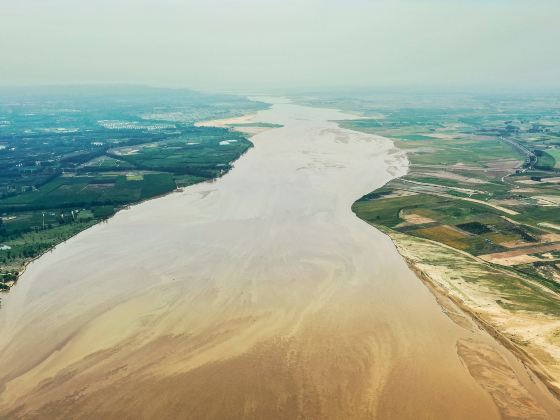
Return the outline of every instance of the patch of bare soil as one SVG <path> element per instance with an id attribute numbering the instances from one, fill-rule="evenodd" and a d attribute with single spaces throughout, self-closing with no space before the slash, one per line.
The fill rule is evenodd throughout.
<path id="1" fill-rule="evenodd" d="M 557 400 L 560 394 L 560 318 L 553 314 L 539 312 L 538 308 L 531 305 L 532 299 L 546 301 L 550 306 L 559 300 L 552 292 L 543 289 L 542 294 L 530 288 L 509 290 L 507 284 L 518 279 L 513 278 L 511 273 L 489 266 L 477 258 L 462 252 L 432 241 L 413 237 L 393 231 L 388 231 L 399 251 L 432 292 L 448 297 L 457 306 L 474 320 L 478 326 L 487 331 L 514 354 L 551 391 L 547 399 L 557 408 L 547 411 L 553 413 L 552 418 L 560 417 L 560 405 Z M 522 293 L 525 289 L 527 300 L 519 299 L 515 305 L 511 305 L 512 293 Z M 505 288 L 487 280 L 489 277 L 502 280 Z M 539 402 L 544 394 L 531 392 L 535 395 L 539 395 Z M 522 305 L 526 310 L 515 310 Z M 443 308 L 442 300 L 438 298 L 438 302 Z M 535 382 L 535 378 L 530 378 L 529 382 Z M 527 418 L 540 418 L 528 416 Z"/>
<path id="2" fill-rule="evenodd" d="M 486 261 L 506 265 L 513 265 L 511 264 L 504 263 L 515 257 L 527 256 L 528 258 L 532 254 L 543 253 L 558 250 L 560 250 L 560 243 L 553 243 L 555 244 L 541 245 L 542 246 L 525 247 L 508 251 L 489 254 L 478 256 L 482 259 Z M 519 264 L 524 262 L 520 262 Z"/>
<path id="3" fill-rule="evenodd" d="M 402 213 L 398 216 L 400 217 L 410 224 L 424 224 L 436 222 L 433 219 L 426 217 L 413 213 L 400 212 Z"/>

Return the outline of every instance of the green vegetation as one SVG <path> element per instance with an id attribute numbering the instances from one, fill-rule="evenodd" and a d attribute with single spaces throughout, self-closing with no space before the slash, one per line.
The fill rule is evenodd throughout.
<path id="1" fill-rule="evenodd" d="M 305 99 L 312 104 L 358 112 L 365 118 L 340 122 L 344 127 L 391 138 L 400 149 L 406 150 L 410 165 L 408 174 L 363 197 L 354 204 L 353 209 L 359 217 L 393 234 L 400 234 L 419 240 L 427 239 L 480 258 L 489 266 L 498 266 L 529 282 L 537 281 L 553 290 L 560 290 L 560 253 L 553 248 L 560 245 L 560 175 L 558 168 L 560 154 L 560 106 L 556 97 L 532 97 L 528 98 L 468 96 L 419 96 L 363 95 L 351 98 Z"/>
<path id="2" fill-rule="evenodd" d="M 107 151 L 107 155 L 125 162 L 131 167 L 141 170 L 154 170 L 165 171 L 180 175 L 197 176 L 203 178 L 212 178 L 220 175 L 231 168 L 230 162 L 234 160 L 246 151 L 251 145 L 243 135 L 234 131 L 218 128 L 194 127 L 185 127 L 180 136 L 174 136 L 167 140 L 146 144 L 114 148 Z"/>
<path id="3" fill-rule="evenodd" d="M 172 173 L 146 173 L 137 177 L 131 177 L 130 175 L 110 174 L 98 175 L 68 176 L 61 176 L 39 187 L 38 189 L 0 200 L 0 212 L 8 214 L 20 211 L 71 208 L 114 204 L 120 205 L 139 201 L 169 192 L 176 187 Z"/>
<path id="4" fill-rule="evenodd" d="M 535 167 L 536 169 L 545 170 L 550 170 L 555 168 L 556 164 L 555 158 L 550 154 L 543 150 L 535 150 L 535 153 L 537 157 L 537 164 L 536 162 Z"/>
<path id="5" fill-rule="evenodd" d="M 28 261 L 81 231 L 111 216 L 123 206 L 168 193 L 178 188 L 218 177 L 231 169 L 233 162 L 251 147 L 249 140 L 241 134 L 231 129 L 194 126 L 195 121 L 238 116 L 264 108 L 263 104 L 232 96 L 220 95 L 205 95 L 189 91 L 128 87 L 91 88 L 68 88 L 2 91 L 0 104 L 0 289 L 8 289 Z"/>
<path id="6" fill-rule="evenodd" d="M 436 242 L 429 242 L 424 239 L 404 234 L 391 230 L 385 230 L 393 239 L 414 252 L 414 257 L 422 264 L 435 266 L 442 270 L 445 276 L 454 286 L 461 282 L 478 284 L 490 290 L 497 304 L 503 308 L 513 311 L 522 311 L 532 313 L 559 316 L 560 312 L 559 298 L 554 294 L 543 292 L 539 285 L 527 281 L 516 272 L 509 272 L 473 259 L 464 254 L 447 247 L 443 247 Z"/>
<path id="7" fill-rule="evenodd" d="M 560 148 L 554 148 L 552 149 L 547 149 L 547 153 L 551 156 L 552 156 L 555 161 L 554 169 L 560 169 Z"/>

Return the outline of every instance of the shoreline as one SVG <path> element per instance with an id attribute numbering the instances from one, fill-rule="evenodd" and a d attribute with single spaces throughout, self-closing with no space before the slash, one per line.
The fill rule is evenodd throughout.
<path id="1" fill-rule="evenodd" d="M 179 187 L 167 193 L 144 199 L 140 201 L 128 204 L 117 210 L 114 214 L 91 225 L 77 232 L 73 235 L 53 245 L 52 247 L 45 250 L 38 255 L 27 261 L 22 266 L 22 268 L 13 284 L 8 289 L 0 290 L 0 302 L 3 293 L 5 295 L 9 294 L 12 288 L 17 286 L 19 279 L 25 272 L 30 264 L 41 258 L 46 254 L 53 251 L 57 247 L 76 237 L 84 232 L 101 224 L 109 221 L 122 211 L 126 211 L 133 207 L 149 201 L 161 198 L 174 193 L 181 192 L 182 188 Z M 202 181 L 191 185 L 194 185 L 205 182 L 211 182 L 215 179 Z"/>
<path id="2" fill-rule="evenodd" d="M 402 249 L 406 249 L 406 245 L 402 243 L 391 234 L 387 228 L 365 222 L 370 226 L 387 236 L 391 241 L 409 268 L 431 293 L 442 310 L 451 319 L 456 322 L 449 314 L 446 307 L 439 300 L 439 296 L 449 300 L 454 305 L 478 327 L 485 331 L 502 346 L 508 351 L 540 381 L 546 388 L 556 402 L 560 402 L 560 388 L 554 383 L 555 379 L 539 361 L 539 360 L 529 353 L 497 327 L 487 320 L 479 313 L 461 298 L 453 294 L 447 287 L 436 280 L 427 272 L 420 267 L 413 259 L 403 253 Z M 473 260 L 477 257 L 471 257 Z"/>
<path id="3" fill-rule="evenodd" d="M 206 127 L 218 127 L 227 129 L 237 131 L 247 136 L 247 140 L 251 145 L 240 155 L 234 160 L 229 163 L 233 166 L 218 176 L 210 179 L 206 179 L 183 187 L 176 186 L 174 190 L 138 201 L 126 204 L 121 207 L 112 215 L 80 230 L 71 236 L 55 244 L 24 263 L 21 267 L 15 280 L 12 280 L 13 284 L 10 286 L 5 283 L 9 289 L 0 289 L 0 305 L 2 296 L 8 295 L 12 288 L 16 287 L 20 278 L 25 272 L 30 264 L 41 258 L 46 254 L 53 251 L 56 247 L 92 228 L 101 224 L 109 221 L 122 212 L 147 202 L 165 197 L 171 194 L 182 192 L 184 188 L 187 188 L 195 185 L 214 182 L 228 173 L 233 169 L 234 164 L 250 150 L 255 146 L 251 139 L 257 133 L 251 133 L 241 130 L 236 127 L 230 127 L 226 125 L 205 125 L 215 121 L 227 121 L 254 117 L 256 113 L 252 113 L 241 116 L 228 118 L 217 120 L 213 120 L 201 121 L 194 124 L 195 126 Z"/>
<path id="4" fill-rule="evenodd" d="M 4 289 L 0 290 L 0 304 L 2 295 L 8 295 L 12 289 L 17 286 L 19 279 L 25 272 L 30 264 L 37 260 L 49 252 L 53 251 L 56 247 L 77 236 L 83 232 L 113 217 L 113 214 L 111 217 L 98 222 L 91 225 L 79 231 L 75 234 L 69 237 L 64 240 L 53 245 L 52 247 L 45 250 L 38 255 L 27 261 L 21 266 L 21 269 L 18 274 L 12 285 L 8 285 L 8 289 Z M 121 211 L 122 209 L 115 213 L 115 214 Z"/>
<path id="5" fill-rule="evenodd" d="M 450 289 L 436 280 L 425 271 L 411 258 L 401 250 L 407 247 L 391 234 L 388 228 L 368 222 L 362 219 L 354 212 L 356 217 L 389 238 L 408 267 L 434 297 L 438 305 L 447 316 L 460 327 L 467 328 L 459 324 L 448 312 L 448 308 L 440 302 L 439 296 L 447 299 L 470 320 L 479 328 L 483 330 L 518 361 L 539 380 L 549 393 L 553 401 L 553 408 L 560 411 L 560 389 L 559 382 L 541 361 L 527 350 L 523 348 L 511 338 L 500 327 L 485 319 L 483 314 L 479 313 L 466 302 L 459 297 L 454 295 Z M 453 249 L 453 251 L 464 255 L 470 259 L 475 260 L 488 267 L 488 262 L 459 250 Z M 392 143 L 394 148 L 407 154 L 407 151 L 398 147 L 392 138 L 386 137 Z M 398 179 L 406 175 L 396 176 L 392 180 Z M 447 247 L 446 245 L 435 242 L 438 246 Z M 351 128 L 345 128 L 353 131 L 362 132 Z M 410 168 L 409 163 L 406 169 L 408 174 Z M 370 191 L 374 192 L 383 186 Z M 364 118 L 360 115 L 355 118 Z M 351 114 L 351 111 L 344 111 Z"/>
<path id="6" fill-rule="evenodd" d="M 448 318 L 460 328 L 470 329 L 459 322 L 449 313 L 449 309 L 441 302 L 442 297 L 449 300 L 465 317 L 488 334 L 494 340 L 497 345 L 502 347 L 514 358 L 533 374 L 542 384 L 549 393 L 553 400 L 553 404 L 545 404 L 550 408 L 558 410 L 556 404 L 560 402 L 560 388 L 554 383 L 554 378 L 539 361 L 480 315 L 465 302 L 451 293 L 444 285 L 440 284 L 401 251 L 402 244 L 388 232 L 386 228 L 368 222 L 360 218 L 354 211 L 355 217 L 389 238 L 399 255 L 413 274 L 424 286 L 435 299 L 437 305 Z M 406 173 L 402 175 L 397 175 L 373 191 L 377 190 L 393 180 L 399 179 L 407 174 L 410 169 L 410 163 L 407 158 Z M 390 137 L 379 136 L 389 141 L 393 148 L 407 155 L 406 150 L 400 149 Z M 474 379 L 484 388 L 483 381 L 471 373 Z M 340 126 L 341 121 L 334 121 L 339 128 L 351 131 L 356 131 Z M 499 406 L 498 398 L 489 391 Z M 524 388 L 529 394 L 533 395 L 528 389 Z M 534 383 L 534 379 L 529 377 L 530 381 Z M 464 361 L 467 365 L 471 365 L 468 361 Z M 482 259 L 479 263 L 486 263 Z M 459 347 L 460 340 L 456 343 Z M 477 258 L 466 254 L 471 258 Z M 503 407 L 499 408 L 502 413 Z"/>
<path id="7" fill-rule="evenodd" d="M 367 230 L 351 211 L 351 205 L 358 196 L 404 173 L 406 160 L 389 139 L 339 129 L 341 113 L 284 105 L 262 114 L 267 121 L 285 126 L 252 140 L 257 147 L 213 187 L 195 186 L 181 194 L 138 207 L 133 214 L 120 213 L 113 226 L 91 231 L 26 272 L 26 287 L 16 290 L 3 315 L 11 320 L 3 341 L 6 386 L 1 405 L 5 412 L 29 413 L 51 404 L 53 416 L 67 409 L 84 414 L 102 402 L 107 410 L 130 409 L 130 413 L 151 408 L 144 395 L 160 400 L 159 413 L 168 412 L 170 406 L 187 411 L 212 403 L 218 413 L 233 415 L 249 397 L 256 401 L 252 417 L 261 418 L 272 413 L 306 413 L 311 418 L 361 418 L 382 417 L 426 410 L 425 415 L 456 413 L 464 419 L 475 413 L 486 413 L 488 418 L 498 418 L 495 404 L 464 368 L 456 353 L 456 339 L 471 337 L 447 318 L 384 234 Z M 261 391 L 280 387 L 294 396 L 290 407 L 276 405 L 278 393 Z M 413 377 L 420 382 L 419 393 L 402 404 L 403 390 Z M 85 384 L 100 383 L 99 387 L 86 389 L 79 401 L 65 397 Z M 69 378 L 63 375 L 71 365 L 76 374 Z M 335 385 L 342 382 L 353 385 L 341 390 Z M 302 397 L 308 402 L 303 407 L 295 402 Z"/>
<path id="8" fill-rule="evenodd" d="M 424 271 L 415 265 L 415 263 L 408 258 L 404 256 L 403 257 L 410 268 L 435 296 L 437 292 L 448 299 L 459 308 L 475 322 L 480 327 L 507 349 L 527 367 L 532 371 L 554 396 L 560 400 L 560 389 L 555 385 L 551 383 L 552 377 L 542 368 L 538 366 L 538 361 L 532 356 L 520 347 L 496 328 L 486 321 L 463 301 L 449 293 L 449 291 L 443 287 L 434 280 Z"/>
<path id="9" fill-rule="evenodd" d="M 83 410 L 110 399 L 121 409 L 140 410 L 145 404 L 144 392 L 167 406 L 176 404 L 186 410 L 215 400 L 215 407 L 230 415 L 248 396 L 271 408 L 276 394 L 259 392 L 265 386 L 285 386 L 287 391 L 328 405 L 313 418 L 324 418 L 324 413 L 338 413 L 338 418 L 376 413 L 381 417 L 429 408 L 429 413 L 454 413 L 466 419 L 479 412 L 495 419 L 504 402 L 476 379 L 477 354 L 458 354 L 459 342 L 470 351 L 480 342 L 500 357 L 505 347 L 482 331 L 460 328 L 423 280 L 383 230 L 369 231 L 350 209 L 354 200 L 369 188 L 399 177 L 407 169 L 406 158 L 390 139 L 343 130 L 336 119 L 324 117 L 314 109 L 278 108 L 268 117 L 273 121 L 287 122 L 285 127 L 252 141 L 257 146 L 229 177 L 221 177 L 214 188 L 195 186 L 187 192 L 138 208 L 134 214 L 119 216 L 113 229 L 97 229 L 29 271 L 30 281 L 15 294 L 5 314 L 22 325 L 4 336 L 6 372 L 16 369 L 26 373 L 7 378 L 3 409 L 25 403 L 13 413 L 28 413 L 54 402 L 59 409 Z M 512 410 L 523 414 L 522 396 L 534 401 L 518 368 L 513 385 L 498 374 L 491 378 L 500 389 L 511 390 Z M 82 384 L 102 382 L 99 392 L 85 390 L 80 402 L 64 398 Z M 414 378 L 420 386 L 418 395 L 403 404 L 403 388 Z M 354 382 L 355 387 L 342 390 L 318 385 Z M 41 293 L 67 284 L 77 275 L 76 282 L 55 293 Z M 104 268 L 94 269 L 96 257 L 107 258 Z M 300 112 L 305 112 L 318 122 L 300 122 Z M 245 366 L 246 380 L 239 383 L 239 366 Z M 71 366 L 77 373 L 68 379 L 62 374 Z M 187 353 L 171 350 L 187 346 L 193 349 Z M 311 377 L 316 386 L 301 389 Z M 135 240 L 144 231 L 150 241 Z M 169 393 L 171 377 L 178 393 Z M 375 162 L 383 171 L 370 171 Z M 264 411 L 255 412 L 254 418 L 263 417 Z M 445 407 L 434 404 L 444 398 Z M 332 372 L 333 362 L 341 368 Z M 132 395 L 127 404 L 122 397 Z"/>

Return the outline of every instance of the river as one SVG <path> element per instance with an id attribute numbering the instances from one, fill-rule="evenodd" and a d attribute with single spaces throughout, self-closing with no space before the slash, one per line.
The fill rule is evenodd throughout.
<path id="1" fill-rule="evenodd" d="M 385 138 L 342 129 L 333 121 L 356 117 L 333 110 L 311 108 L 276 100 L 271 108 L 258 113 L 253 120 L 284 125 L 253 136 L 255 147 L 237 161 L 233 170 L 220 179 L 139 204 L 82 233 L 30 264 L 16 287 L 4 298 L 0 316 L 0 416 L 51 418 L 304 418 L 308 419 L 411 418 L 500 418 L 500 412 L 490 394 L 473 378 L 457 353 L 457 341 L 470 339 L 484 333 L 460 327 L 446 315 L 431 293 L 407 266 L 389 239 L 350 212 L 354 200 L 407 171 L 407 157 Z"/>

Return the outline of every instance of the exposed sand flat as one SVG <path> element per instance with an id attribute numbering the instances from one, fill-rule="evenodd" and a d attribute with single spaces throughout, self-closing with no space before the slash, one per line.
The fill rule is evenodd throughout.
<path id="1" fill-rule="evenodd" d="M 255 145 L 224 178 L 138 205 L 83 233 L 31 264 L 4 302 L 0 315 L 0 417 L 73 418 L 181 418 L 334 419 L 387 418 L 498 419 L 505 412 L 496 396 L 487 390 L 498 380 L 501 392 L 529 399 L 539 417 L 544 412 L 521 385 L 531 382 L 508 371 L 481 380 L 470 373 L 484 370 L 484 354 L 471 346 L 458 355 L 458 344 L 475 339 L 486 342 L 485 354 L 503 354 L 504 350 L 480 330 L 453 321 L 400 257 L 390 239 L 355 217 L 349 209 L 354 200 L 406 171 L 406 159 L 387 139 L 342 129 L 329 120 L 355 118 L 335 111 L 280 103 L 254 117 L 258 121 L 283 124 L 283 128 L 270 130 L 252 138 Z M 477 365 L 466 366 L 472 358 Z"/>
<path id="2" fill-rule="evenodd" d="M 266 127 L 255 125 L 254 126 L 250 125 L 244 126 L 244 124 L 251 124 L 263 121 L 255 121 L 256 114 L 249 114 L 243 116 L 237 117 L 214 120 L 206 121 L 195 123 L 195 126 L 202 127 L 213 127 L 230 128 L 235 127 L 236 130 L 249 135 L 255 135 L 261 133 L 270 129 L 270 127 Z"/>

